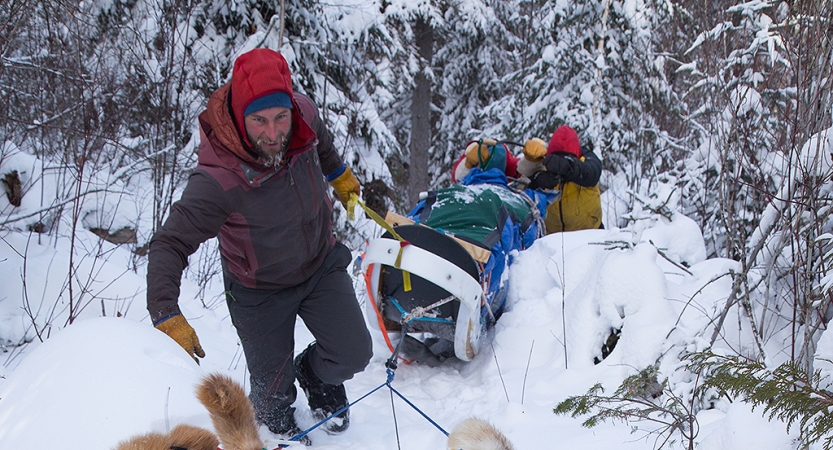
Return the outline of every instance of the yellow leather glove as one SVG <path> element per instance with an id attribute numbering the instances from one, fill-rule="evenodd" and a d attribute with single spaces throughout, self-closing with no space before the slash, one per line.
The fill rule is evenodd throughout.
<path id="1" fill-rule="evenodd" d="M 170 317 L 154 326 L 166 334 L 179 344 L 194 360 L 198 362 L 196 357 L 205 358 L 205 353 L 200 345 L 199 340 L 194 330 L 181 314 Z"/>
<path id="2" fill-rule="evenodd" d="M 533 138 L 528 140 L 527 140 L 524 146 L 523 151 L 525 158 L 531 162 L 542 162 L 547 153 L 547 145 L 542 139 L 538 138 Z"/>
<path id="3" fill-rule="evenodd" d="M 481 162 L 487 161 L 490 155 L 489 146 L 493 146 L 498 143 L 492 139 L 482 139 L 481 141 L 472 143 L 468 145 L 465 152 L 466 156 L 465 164 L 467 168 L 472 169 L 470 168 L 478 167 Z M 478 148 L 479 150 L 479 156 L 478 153 Z"/>
<path id="4" fill-rule="evenodd" d="M 344 172 L 339 176 L 330 182 L 331 185 L 334 189 L 338 198 L 345 208 L 347 208 L 350 197 L 350 193 L 354 193 L 358 196 L 360 193 L 361 186 L 359 181 L 353 174 L 350 168 L 346 167 Z"/>

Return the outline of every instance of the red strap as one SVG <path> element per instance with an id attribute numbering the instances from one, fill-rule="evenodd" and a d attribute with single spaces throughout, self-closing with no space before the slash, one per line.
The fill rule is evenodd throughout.
<path id="1" fill-rule="evenodd" d="M 392 353 L 394 351 L 394 347 L 391 342 L 384 324 L 384 321 L 374 299 L 374 294 L 372 291 L 370 276 L 372 269 L 372 263 L 365 272 L 364 277 L 366 285 L 366 289 L 368 296 L 377 318 L 378 324 L 382 333 L 386 343 Z"/>
<path id="2" fill-rule="evenodd" d="M 370 276 L 372 265 L 372 263 L 364 274 L 365 284 L 366 282 L 366 289 L 368 296 L 377 318 L 378 324 L 389 350 L 393 353 L 395 349 L 391 342 L 380 311 L 379 310 L 373 297 Z M 410 364 L 412 361 L 399 356 L 398 358 L 406 364 Z"/>

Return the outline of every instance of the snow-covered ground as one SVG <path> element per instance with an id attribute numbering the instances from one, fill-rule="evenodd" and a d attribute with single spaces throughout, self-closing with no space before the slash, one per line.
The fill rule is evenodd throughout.
<path id="1" fill-rule="evenodd" d="M 649 216 L 625 230 L 613 228 L 549 235 L 517 256 L 509 272 L 509 309 L 495 326 L 490 342 L 471 363 L 453 362 L 434 368 L 417 364 L 400 364 L 391 385 L 448 432 L 461 420 L 473 416 L 488 420 L 505 433 L 517 448 L 652 449 L 658 441 L 653 423 L 604 423 L 592 429 L 582 428 L 580 419 L 552 414 L 554 406 L 569 396 L 582 394 L 598 382 L 612 393 L 624 378 L 655 362 L 670 379 L 672 389 L 687 385 L 674 377 L 681 351 L 704 349 L 711 334 L 708 321 L 718 313 L 730 289 L 730 277 L 719 277 L 737 263 L 719 259 L 706 260 L 700 231 L 691 220 L 679 214 L 670 219 Z M 85 261 L 75 261 L 79 272 L 74 287 L 88 289 L 84 309 L 72 325 L 64 324 L 69 306 L 58 298 L 68 298 L 66 275 L 71 250 L 67 239 L 41 241 L 25 232 L 9 232 L 0 241 L 0 332 L 7 343 L 23 336 L 34 341 L 22 347 L 7 346 L 0 384 L 0 449 L 107 449 L 135 434 L 166 430 L 183 423 L 212 428 L 207 412 L 194 396 L 195 385 L 205 373 L 222 372 L 248 386 L 244 357 L 221 294 L 222 284 L 216 276 L 207 287 L 206 306 L 198 299 L 200 287 L 186 279 L 183 283 L 182 308 L 207 353 L 199 366 L 173 341 L 150 325 L 144 306 L 144 269 L 127 248 L 101 242 L 93 234 L 81 229 L 75 243 L 89 253 Z M 384 387 L 352 407 L 352 424 L 345 434 L 333 437 L 315 429 L 311 434 L 314 449 L 445 449 L 443 433 Z M 795 433 L 789 434 L 782 422 L 769 422 L 743 402 L 718 402 L 715 409 L 699 412 L 699 450 L 771 450 L 795 448 Z M 384 362 L 391 355 L 380 332 L 373 329 L 375 354 L 367 368 L 345 384 L 350 398 L 357 399 L 386 381 Z M 593 361 L 612 328 L 621 329 L 621 338 L 612 354 L 596 366 Z M 42 342 L 36 337 L 26 310 L 53 317 Z M 301 351 L 312 338 L 300 321 L 296 325 L 296 350 Z M 300 426 L 313 425 L 301 393 L 298 400 Z M 354 282 L 361 302 L 368 301 L 361 275 Z M 674 447 L 685 446 L 678 435 Z"/>

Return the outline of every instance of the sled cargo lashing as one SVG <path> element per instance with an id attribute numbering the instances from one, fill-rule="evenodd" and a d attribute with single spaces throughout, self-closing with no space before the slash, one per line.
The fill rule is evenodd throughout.
<path id="1" fill-rule="evenodd" d="M 369 317 L 379 314 L 384 325 L 378 327 L 383 332 L 398 330 L 405 324 L 409 333 L 418 333 L 429 336 L 422 343 L 439 358 L 453 351 L 453 355 L 464 361 L 471 361 L 478 352 L 482 332 L 481 313 L 484 295 L 480 282 L 480 264 L 456 239 L 432 228 L 420 225 L 397 225 L 392 229 L 410 244 L 404 246 L 388 232 L 368 245 L 362 263 L 368 282 L 368 291 L 371 297 L 368 303 Z M 389 214 L 386 221 L 393 224 L 411 221 L 403 217 Z M 405 290 L 403 270 L 410 274 L 410 290 Z M 401 248 L 399 269 L 395 264 Z M 402 339 L 416 339 L 410 334 Z"/>

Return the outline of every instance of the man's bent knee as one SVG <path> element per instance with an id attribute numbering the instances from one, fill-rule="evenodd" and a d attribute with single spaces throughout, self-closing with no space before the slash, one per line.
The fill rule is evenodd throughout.
<path id="1" fill-rule="evenodd" d="M 367 340 L 360 345 L 355 345 L 343 351 L 332 354 L 324 355 L 317 352 L 318 364 L 312 363 L 315 373 L 324 383 L 331 384 L 340 384 L 347 380 L 351 379 L 355 374 L 364 371 L 372 356 L 372 343 L 368 334 Z"/>

